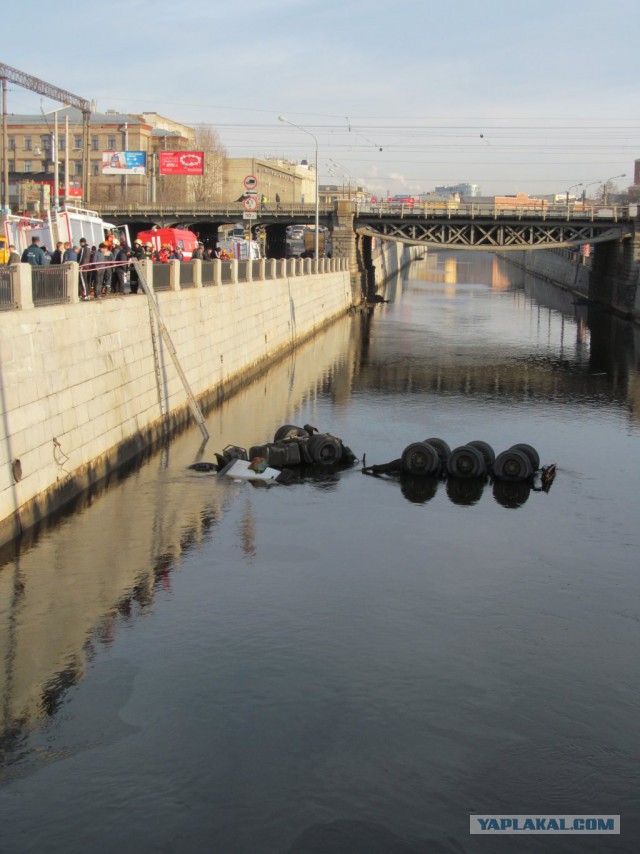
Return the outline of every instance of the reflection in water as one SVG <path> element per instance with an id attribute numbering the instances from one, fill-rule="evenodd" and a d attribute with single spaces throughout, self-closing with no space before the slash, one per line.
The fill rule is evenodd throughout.
<path id="1" fill-rule="evenodd" d="M 493 495 L 496 501 L 505 508 L 517 508 L 523 506 L 528 499 L 531 492 L 531 485 L 527 482 L 494 481 L 493 486 Z"/>
<path id="2" fill-rule="evenodd" d="M 478 478 L 466 479 L 450 478 L 447 479 L 446 489 L 448 497 L 452 503 L 460 505 L 472 505 L 477 503 L 482 495 L 484 487 L 484 480 Z"/>
<path id="3" fill-rule="evenodd" d="M 240 534 L 243 552 L 248 556 L 255 556 L 256 552 L 255 536 L 256 532 L 256 522 L 249 492 L 245 499 L 245 508 L 240 523 Z"/>
<path id="4" fill-rule="evenodd" d="M 96 646 L 112 646 L 120 623 L 150 608 L 158 592 L 170 592 L 172 571 L 191 551 L 210 539 L 225 510 L 239 494 L 214 478 L 187 469 L 203 452 L 191 431 L 88 491 L 63 513 L 4 549 L 5 565 L 0 568 L 0 698 L 0 768 L 3 753 L 15 740 L 15 733 L 32 726 L 58 708 L 58 700 L 70 686 L 83 678 Z M 269 378 L 258 379 L 235 397 L 231 405 L 212 411 L 207 420 L 211 441 L 222 447 L 235 441 L 248 447 L 261 436 L 271 436 L 285 414 L 334 386 L 333 378 L 338 371 L 347 379 L 350 373 L 349 320 L 345 319 L 270 371 Z M 248 556 L 255 553 L 255 522 L 248 496 L 240 529 L 242 548 Z M 322 473 L 316 485 L 321 491 L 336 488 L 336 475 Z M 9 743 L 3 741 L 2 734 L 12 736 Z"/>
<path id="5" fill-rule="evenodd" d="M 439 482 L 437 478 L 433 477 L 419 477 L 403 474 L 400 477 L 401 491 L 405 498 L 411 502 L 421 504 L 430 501 L 436 494 Z"/>
<path id="6" fill-rule="evenodd" d="M 338 323 L 208 415 L 212 452 L 228 444 L 259 445 L 283 423 L 315 423 L 343 437 L 361 459 L 387 460 L 423 436 L 441 436 L 454 447 L 481 436 L 496 449 L 527 441 L 560 468 L 551 492 L 526 484 L 361 476 L 356 468 L 273 489 L 255 489 L 187 469 L 201 455 L 199 430 L 190 431 L 78 503 L 74 512 L 4 554 L 0 576 L 0 808 L 4 832 L 28 849 L 70 853 L 70 829 L 86 850 L 200 850 L 255 852 L 305 851 L 330 843 L 409 850 L 419 838 L 433 850 L 467 850 L 469 809 L 484 803 L 500 813 L 534 803 L 552 812 L 582 809 L 619 813 L 640 784 L 633 737 L 639 695 L 632 674 L 638 658 L 637 572 L 638 330 L 530 280 L 491 255 L 435 253 L 428 262 L 456 283 L 410 275 L 390 283 L 384 295 L 393 302 Z M 640 832 L 632 810 L 626 820 L 630 841 Z M 113 821 L 115 804 L 129 809 L 127 821 Z M 588 850 L 566 837 L 570 854 Z M 538 849 L 520 839 L 523 853 Z"/>

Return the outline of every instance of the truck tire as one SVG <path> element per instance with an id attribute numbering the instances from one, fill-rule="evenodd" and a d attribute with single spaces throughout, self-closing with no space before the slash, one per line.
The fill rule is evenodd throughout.
<path id="1" fill-rule="evenodd" d="M 274 435 L 274 442 L 277 442 L 286 439 L 301 437 L 308 437 L 309 433 L 302 428 L 295 425 L 285 424 L 277 429 Z"/>
<path id="2" fill-rule="evenodd" d="M 492 447 L 488 443 L 481 440 L 474 440 L 467 443 L 468 445 L 476 448 L 480 451 L 484 458 L 487 468 L 490 469 L 493 465 L 495 461 L 495 453 Z"/>
<path id="3" fill-rule="evenodd" d="M 467 445 L 463 445 L 453 450 L 449 459 L 447 467 L 448 474 L 455 478 L 461 478 L 465 479 L 482 477 L 486 474 L 487 466 L 483 455 L 477 448 Z"/>
<path id="4" fill-rule="evenodd" d="M 434 437 L 423 440 L 425 443 L 431 445 L 437 451 L 440 458 L 442 468 L 445 469 L 449 458 L 451 454 L 451 449 L 447 442 L 440 438 Z"/>
<path id="5" fill-rule="evenodd" d="M 326 466 L 333 465 L 339 463 L 342 457 L 342 445 L 339 439 L 329 434 L 314 434 L 309 439 L 307 443 L 307 447 L 314 464 Z"/>
<path id="6" fill-rule="evenodd" d="M 533 468 L 529 457 L 521 450 L 510 448 L 497 456 L 494 466 L 494 474 L 497 479 L 509 481 L 526 481 L 533 473 Z"/>
<path id="7" fill-rule="evenodd" d="M 431 445 L 424 442 L 413 443 L 406 447 L 402 454 L 402 469 L 405 473 L 415 475 L 436 475 L 440 470 L 440 457 L 437 450 Z"/>
<path id="8" fill-rule="evenodd" d="M 523 452 L 530 460 L 533 471 L 537 471 L 540 467 L 540 460 L 539 455 L 535 448 L 528 444 L 522 443 L 511 446 L 510 450 L 518 450 Z"/>

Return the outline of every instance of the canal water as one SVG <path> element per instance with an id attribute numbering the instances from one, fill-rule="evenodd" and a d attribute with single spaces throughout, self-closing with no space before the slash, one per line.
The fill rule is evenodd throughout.
<path id="1" fill-rule="evenodd" d="M 219 852 L 223 854 L 398 854 L 406 852 L 637 852 L 640 835 L 640 630 L 639 517 L 640 421 L 639 330 L 533 281 L 492 254 L 431 254 L 386 286 L 387 303 L 339 322 L 209 415 L 210 442 L 203 451 L 195 428 L 78 503 L 74 510 L 14 550 L 4 549 L 0 571 L 0 852 Z M 258 488 L 186 469 L 230 443 L 248 445 L 266 441 L 281 423 L 307 423 L 340 435 L 367 464 L 392 461 L 409 443 L 438 435 L 453 447 L 480 438 L 499 451 L 522 441 L 537 447 L 543 464 L 558 463 L 550 490 L 368 477 L 356 468 L 287 487 Z M 489 839 L 468 835 L 470 814 L 621 815 L 621 836 Z"/>

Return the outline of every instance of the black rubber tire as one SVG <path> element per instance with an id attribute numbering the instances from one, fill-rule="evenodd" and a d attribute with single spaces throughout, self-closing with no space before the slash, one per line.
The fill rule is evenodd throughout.
<path id="1" fill-rule="evenodd" d="M 534 473 L 530 459 L 522 450 L 510 448 L 497 456 L 494 466 L 494 474 L 497 479 L 508 481 L 525 481 Z"/>
<path id="2" fill-rule="evenodd" d="M 451 477 L 465 479 L 478 478 L 482 477 L 486 474 L 487 468 L 485 460 L 480 450 L 472 446 L 464 445 L 453 450 L 449 459 L 447 466 L 447 471 Z"/>
<path id="3" fill-rule="evenodd" d="M 521 507 L 528 499 L 531 492 L 531 485 L 525 481 L 517 482 L 513 481 L 495 480 L 493 484 L 493 494 L 495 501 L 505 508 L 514 509 Z"/>
<path id="4" fill-rule="evenodd" d="M 407 474 L 421 476 L 438 474 L 440 467 L 440 458 L 437 450 L 432 446 L 423 442 L 415 442 L 406 447 L 402 454 L 402 470 Z"/>
<path id="5" fill-rule="evenodd" d="M 286 439 L 298 437 L 308 437 L 310 433 L 298 426 L 289 424 L 285 424 L 278 428 L 275 433 L 273 441 L 276 442 Z"/>
<path id="6" fill-rule="evenodd" d="M 217 472 L 218 468 L 217 464 L 210 462 L 198 462 L 188 466 L 187 468 L 199 472 Z"/>
<path id="7" fill-rule="evenodd" d="M 339 439 L 329 434 L 314 434 L 309 439 L 307 443 L 307 448 L 312 459 L 315 465 L 328 466 L 336 464 L 340 462 L 342 458 L 342 445 Z"/>
<path id="8" fill-rule="evenodd" d="M 531 463 L 532 469 L 535 473 L 540 467 L 540 458 L 536 449 L 529 444 L 519 443 L 511 446 L 510 450 L 518 450 L 524 453 L 529 459 Z"/>
<path id="9" fill-rule="evenodd" d="M 437 451 L 440 458 L 442 468 L 445 469 L 449 458 L 451 454 L 451 449 L 447 442 L 440 438 L 434 437 L 423 440 L 425 443 L 431 445 Z"/>
<path id="10" fill-rule="evenodd" d="M 456 505 L 470 506 L 476 504 L 481 498 L 484 488 L 484 481 L 479 478 L 470 479 L 466 478 L 450 477 L 446 483 L 446 490 L 449 500 Z"/>
<path id="11" fill-rule="evenodd" d="M 474 440 L 467 443 L 470 446 L 477 448 L 482 454 L 486 463 L 487 469 L 491 469 L 495 461 L 495 453 L 492 447 L 487 442 L 480 440 Z"/>

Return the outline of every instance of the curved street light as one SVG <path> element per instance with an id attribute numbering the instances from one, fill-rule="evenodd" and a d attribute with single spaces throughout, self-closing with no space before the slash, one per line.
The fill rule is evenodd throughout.
<path id="1" fill-rule="evenodd" d="M 609 178 L 604 182 L 603 189 L 603 204 L 605 207 L 607 203 L 608 187 L 608 183 L 618 178 L 626 177 L 626 173 L 621 173 L 623 174 L 616 175 Z"/>
<path id="2" fill-rule="evenodd" d="M 569 187 L 566 191 L 566 201 L 567 209 L 569 206 L 569 194 L 572 189 L 583 186 L 582 182 L 580 182 Z"/>
<path id="3" fill-rule="evenodd" d="M 278 120 L 288 124 L 309 135 L 314 139 L 315 145 L 315 223 L 314 246 L 314 257 L 316 262 L 318 261 L 319 253 L 318 249 L 319 245 L 319 215 L 318 170 L 318 140 L 314 134 L 302 127 L 290 121 L 279 114 Z"/>
<path id="4" fill-rule="evenodd" d="M 590 186 L 603 183 L 601 179 L 590 182 L 584 185 L 582 196 L 582 205 L 584 210 L 586 204 L 586 191 L 588 188 Z"/>

